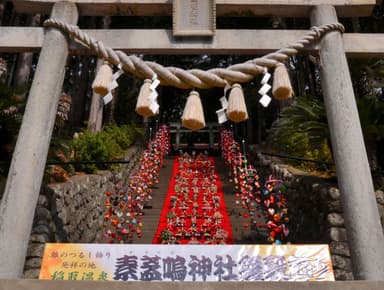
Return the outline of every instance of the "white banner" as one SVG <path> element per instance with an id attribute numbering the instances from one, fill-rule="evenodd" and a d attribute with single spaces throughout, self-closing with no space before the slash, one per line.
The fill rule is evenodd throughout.
<path id="1" fill-rule="evenodd" d="M 40 275 L 40 279 L 67 280 L 109 280 L 132 281 L 334 281 L 334 277 L 331 262 L 328 245 L 171 245 L 141 245 L 99 244 L 46 244 Z"/>

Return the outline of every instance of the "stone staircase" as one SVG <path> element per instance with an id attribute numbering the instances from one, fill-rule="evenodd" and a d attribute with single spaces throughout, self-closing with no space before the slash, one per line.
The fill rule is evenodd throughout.
<path id="1" fill-rule="evenodd" d="M 135 236 L 132 241 L 132 243 L 139 244 L 151 244 L 157 229 L 158 224 L 161 212 L 163 207 L 164 199 L 168 190 L 168 184 L 172 173 L 173 163 L 173 156 L 165 156 L 163 164 L 163 168 L 160 169 L 159 176 L 160 176 L 159 180 L 160 182 L 155 187 L 152 195 L 152 199 L 147 203 L 144 209 L 144 214 L 142 218 L 143 227 L 142 230 L 142 236 L 143 237 L 139 238 Z"/>
<path id="2" fill-rule="evenodd" d="M 219 157 L 216 157 L 216 163 L 223 189 L 225 201 L 231 224 L 233 233 L 234 244 L 261 244 L 266 243 L 266 233 L 262 231 L 257 231 L 251 224 L 250 218 L 244 218 L 242 214 L 246 211 L 236 204 L 232 188 L 232 184 L 228 182 L 227 173 L 223 160 Z M 168 190 L 169 182 L 172 173 L 173 165 L 173 156 L 167 156 L 164 160 L 164 166 L 160 171 L 160 182 L 154 189 L 152 196 L 152 200 L 149 201 L 144 210 L 144 214 L 142 218 L 143 225 L 141 238 L 135 237 L 133 238 L 132 243 L 139 244 L 151 244 L 157 228 L 165 197 Z M 248 227 L 244 227 L 244 223 L 248 223 Z M 260 217 L 259 220 L 261 222 Z"/>

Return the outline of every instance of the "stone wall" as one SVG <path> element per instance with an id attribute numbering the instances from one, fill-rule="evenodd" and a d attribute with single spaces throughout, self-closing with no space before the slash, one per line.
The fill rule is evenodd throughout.
<path id="1" fill-rule="evenodd" d="M 131 147 L 126 156 L 126 160 L 133 161 L 123 166 L 122 170 L 117 173 L 106 171 L 99 172 L 94 175 L 78 175 L 71 178 L 67 182 L 44 185 L 41 190 L 36 209 L 28 252 L 25 265 L 24 278 L 38 278 L 45 242 L 62 242 L 85 243 L 102 242 L 103 204 L 104 192 L 112 188 L 115 182 L 126 180 L 138 164 L 141 151 L 140 147 Z M 292 168 L 284 164 L 278 159 L 255 153 L 255 161 L 260 175 L 268 175 L 273 173 L 275 177 L 283 179 L 288 188 L 287 196 L 290 213 L 290 242 L 295 243 L 329 243 L 336 280 L 352 280 L 351 263 L 340 199 L 340 194 L 335 181 L 318 178 Z M 384 222 L 384 191 L 375 191 L 382 223 Z"/>
<path id="2" fill-rule="evenodd" d="M 49 242 L 94 243 L 103 242 L 103 228 L 104 200 L 105 192 L 112 189 L 114 183 L 119 182 L 124 182 L 137 167 L 141 156 L 142 147 L 132 146 L 126 154 L 125 159 L 132 162 L 124 164 L 119 172 L 113 173 L 109 171 L 101 171 L 96 174 L 90 175 L 77 175 L 72 177 L 66 182 L 43 185 L 41 191 L 36 209 L 27 256 L 25 264 L 24 275 L 25 278 L 37 278 L 39 273 L 45 243 Z"/>
<path id="3" fill-rule="evenodd" d="M 289 240 L 293 243 L 324 243 L 329 244 L 334 271 L 336 280 L 353 280 L 350 255 L 340 198 L 340 193 L 337 187 L 336 180 L 319 178 L 295 169 L 281 162 L 281 160 L 257 153 L 254 153 L 255 158 L 256 168 L 258 168 L 260 175 L 272 174 L 276 177 L 283 180 L 288 187 L 287 198 L 290 220 L 289 226 L 290 232 Z M 379 190 L 375 192 L 382 223 L 384 225 L 384 192 Z"/>

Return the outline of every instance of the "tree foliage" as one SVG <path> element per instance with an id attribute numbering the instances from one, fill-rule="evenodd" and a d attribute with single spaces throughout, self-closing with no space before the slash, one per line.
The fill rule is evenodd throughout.
<path id="1" fill-rule="evenodd" d="M 318 97 L 308 95 L 296 98 L 294 102 L 289 106 L 284 108 L 281 112 L 279 117 L 272 125 L 268 139 L 268 144 L 274 148 L 280 151 L 300 157 L 309 159 L 313 159 L 326 162 L 332 162 L 332 156 L 330 146 L 328 125 L 324 106 L 322 100 Z M 309 169 L 324 169 L 324 165 L 317 165 L 308 163 L 304 166 Z"/>

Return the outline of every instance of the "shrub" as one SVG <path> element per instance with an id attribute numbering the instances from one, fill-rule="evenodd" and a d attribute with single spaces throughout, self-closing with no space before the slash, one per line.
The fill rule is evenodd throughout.
<path id="1" fill-rule="evenodd" d="M 132 125 L 125 125 L 119 126 L 115 125 L 111 125 L 105 128 L 105 130 L 97 133 L 96 134 L 89 131 L 85 131 L 80 134 L 79 137 L 73 140 L 72 145 L 74 152 L 74 161 L 80 162 L 74 166 L 77 171 L 83 171 L 87 173 L 94 173 L 99 169 L 116 169 L 117 165 L 109 165 L 101 162 L 121 159 L 123 156 L 125 151 L 141 133 L 140 129 L 131 124 Z M 97 164 L 87 164 L 87 162 L 100 162 Z"/>

